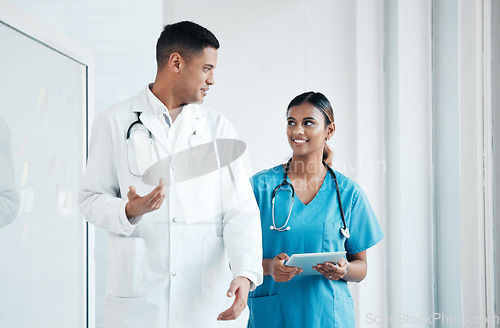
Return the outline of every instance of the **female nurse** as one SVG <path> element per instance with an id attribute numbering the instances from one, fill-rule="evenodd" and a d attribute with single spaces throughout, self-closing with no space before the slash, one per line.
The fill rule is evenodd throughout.
<path id="1" fill-rule="evenodd" d="M 260 208 L 263 245 L 263 255 L 264 283 L 249 295 L 250 318 L 248 328 L 334 327 L 355 328 L 353 305 L 347 282 L 360 282 L 367 274 L 366 250 L 380 241 L 384 236 L 367 198 L 360 186 L 349 178 L 331 169 L 332 153 L 326 142 L 335 132 L 333 109 L 327 98 L 319 92 L 308 92 L 295 97 L 287 107 L 287 138 L 293 152 L 292 158 L 286 163 L 258 173 L 251 178 L 255 196 Z M 286 266 L 286 262 L 292 254 L 329 252 L 346 251 L 347 255 L 336 264 L 323 263 L 314 267 L 318 275 L 302 275 L 302 269 Z"/>

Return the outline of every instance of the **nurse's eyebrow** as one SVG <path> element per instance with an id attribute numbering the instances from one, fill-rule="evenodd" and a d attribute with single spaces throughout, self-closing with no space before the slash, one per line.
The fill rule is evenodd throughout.
<path id="1" fill-rule="evenodd" d="M 307 120 L 312 120 L 316 121 L 318 120 L 313 117 L 306 117 L 302 119 L 304 120 L 302 121 Z M 287 120 L 293 119 L 291 120 L 296 120 L 295 118 L 290 116 L 290 117 L 287 118 Z"/>

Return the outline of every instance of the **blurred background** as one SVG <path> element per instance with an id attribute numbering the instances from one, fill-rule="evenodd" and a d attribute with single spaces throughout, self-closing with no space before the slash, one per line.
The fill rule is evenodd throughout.
<path id="1" fill-rule="evenodd" d="M 500 121 L 500 2 L 496 0 L 307 0 L 240 1 L 158 0 L 136 1 L 0 0 L 0 113 L 9 129 L 0 146 L 10 151 L 13 178 L 9 180 L 19 191 L 17 215 L 0 229 L 0 327 L 102 327 L 107 255 L 106 232 L 86 224 L 76 208 L 76 191 L 84 168 L 87 131 L 96 115 L 110 105 L 133 96 L 155 79 L 155 45 L 163 25 L 189 19 L 210 29 L 221 41 L 214 85 L 204 103 L 227 116 L 250 151 L 251 174 L 285 161 L 292 154 L 285 137 L 285 108 L 293 97 L 305 91 L 320 91 L 328 97 L 335 110 L 336 132 L 330 143 L 335 155 L 333 167 L 357 181 L 365 190 L 385 233 L 384 241 L 368 251 L 368 276 L 361 284 L 349 284 L 355 301 L 357 327 L 500 327 L 499 289 L 496 278 L 500 268 L 500 247 L 494 231 L 500 231 L 499 147 Z M 67 44 L 68 53 L 50 44 Z M 45 166 L 37 173 L 37 164 Z"/>

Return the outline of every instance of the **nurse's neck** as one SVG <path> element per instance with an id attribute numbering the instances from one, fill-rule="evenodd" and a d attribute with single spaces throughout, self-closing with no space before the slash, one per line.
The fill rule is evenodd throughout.
<path id="1" fill-rule="evenodd" d="M 290 166 L 289 173 L 294 176 L 298 177 L 309 178 L 316 177 L 317 175 L 321 175 L 325 173 L 326 169 L 322 162 L 322 153 L 321 156 L 298 156 L 294 155 Z"/>

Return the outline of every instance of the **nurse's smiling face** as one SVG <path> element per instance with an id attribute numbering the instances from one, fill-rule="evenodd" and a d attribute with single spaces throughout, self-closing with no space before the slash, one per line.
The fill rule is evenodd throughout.
<path id="1" fill-rule="evenodd" d="M 332 136 L 335 130 L 334 123 L 326 125 L 325 116 L 321 111 L 309 103 L 305 102 L 301 104 L 291 107 L 288 112 L 287 123 L 287 133 L 288 141 L 293 151 L 294 157 L 302 157 L 317 156 L 322 157 L 326 140 Z"/>

